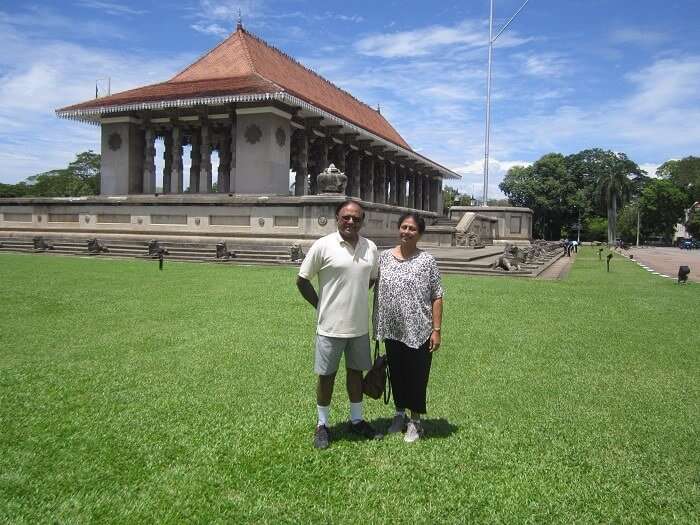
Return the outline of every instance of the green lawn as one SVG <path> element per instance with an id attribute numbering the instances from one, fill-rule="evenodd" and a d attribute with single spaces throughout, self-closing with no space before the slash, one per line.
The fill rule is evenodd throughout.
<path id="1" fill-rule="evenodd" d="M 678 286 L 616 256 L 609 274 L 590 248 L 582 252 L 565 282 L 447 276 L 443 346 L 435 359 L 429 392 L 428 439 L 408 446 L 396 434 L 378 442 L 354 441 L 343 429 L 349 411 L 343 381 L 338 381 L 332 415 L 336 439 L 326 452 L 311 448 L 315 409 L 312 363 L 313 313 L 296 292 L 294 269 L 170 263 L 159 273 L 156 262 L 0 254 L 1 311 L 0 318 L 0 523 L 173 522 L 416 522 L 561 522 L 698 522 L 700 518 L 700 342 L 697 328 L 699 285 Z M 369 399 L 365 413 L 380 427 L 386 427 L 393 410 Z"/>

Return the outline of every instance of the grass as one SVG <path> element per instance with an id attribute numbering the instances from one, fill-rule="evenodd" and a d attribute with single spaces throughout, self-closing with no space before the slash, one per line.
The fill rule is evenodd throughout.
<path id="1" fill-rule="evenodd" d="M 616 256 L 608 275 L 592 250 L 582 250 L 567 280 L 562 282 L 445 276 L 446 299 L 443 347 L 434 361 L 429 396 L 428 439 L 410 446 L 395 435 L 378 442 L 354 441 L 343 428 L 349 410 L 342 380 L 338 381 L 331 414 L 337 439 L 327 451 L 315 451 L 310 444 L 315 415 L 312 363 L 313 313 L 294 289 L 294 269 L 168 263 L 160 273 L 155 262 L 0 254 L 0 281 L 3 295 L 0 336 L 0 523 L 168 522 L 542 522 L 697 523 L 700 517 L 700 348 L 697 331 L 698 285 L 678 286 Z M 380 427 L 388 425 L 391 409 L 368 399 L 365 414 Z"/>

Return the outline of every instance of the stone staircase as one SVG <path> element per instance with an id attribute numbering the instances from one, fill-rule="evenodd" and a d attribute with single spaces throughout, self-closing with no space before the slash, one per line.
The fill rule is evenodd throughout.
<path id="1" fill-rule="evenodd" d="M 507 272 L 492 268 L 493 263 L 503 252 L 502 246 L 487 246 L 481 249 L 474 249 L 455 247 L 442 247 L 426 245 L 422 247 L 435 256 L 442 273 L 523 277 L 536 277 L 563 255 L 563 249 L 550 254 L 533 264 L 522 265 L 520 269 Z M 288 246 L 265 246 L 227 243 L 227 248 L 235 252 L 236 258 L 220 259 L 216 257 L 216 243 L 189 243 L 178 241 L 160 241 L 160 245 L 168 251 L 165 261 L 205 262 L 219 264 L 266 265 L 299 265 L 291 260 Z M 110 251 L 106 253 L 92 254 L 88 252 L 86 240 L 52 237 L 45 237 L 55 247 L 51 250 L 35 250 L 32 237 L 0 238 L 0 252 L 16 252 L 35 253 L 45 255 L 59 255 L 151 259 L 158 257 L 148 255 L 148 243 L 144 241 L 126 240 L 103 240 L 102 242 Z M 390 246 L 380 246 L 380 250 L 390 248 Z"/>
<path id="2" fill-rule="evenodd" d="M 537 277 L 564 254 L 563 249 L 555 251 L 540 259 L 527 264 L 522 264 L 519 270 L 504 271 L 492 268 L 493 264 L 503 253 L 503 246 L 487 246 L 480 249 L 472 249 L 455 247 L 449 248 L 428 247 L 424 248 L 435 257 L 442 273 L 523 277 Z"/>
<path id="3" fill-rule="evenodd" d="M 174 261 L 207 262 L 220 264 L 291 265 L 298 264 L 291 261 L 288 248 L 281 246 L 273 246 L 262 248 L 257 246 L 235 245 L 227 244 L 228 249 L 235 252 L 236 258 L 220 259 L 216 257 L 216 243 L 204 243 L 198 244 L 192 243 L 160 241 L 160 245 L 168 251 L 164 259 Z M 6 251 L 35 253 L 51 255 L 64 255 L 153 259 L 158 257 L 148 255 L 148 243 L 140 241 L 118 240 L 101 241 L 110 251 L 97 254 L 88 253 L 87 242 L 83 240 L 52 238 L 47 239 L 54 245 L 52 250 L 35 250 L 32 238 L 12 238 L 10 239 L 0 239 L 0 252 Z"/>

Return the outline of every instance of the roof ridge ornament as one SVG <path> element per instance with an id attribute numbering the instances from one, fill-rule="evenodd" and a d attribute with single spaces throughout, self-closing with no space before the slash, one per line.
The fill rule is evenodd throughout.
<path id="1" fill-rule="evenodd" d="M 243 30 L 242 15 L 241 10 L 242 9 L 238 8 L 238 14 L 236 30 Z"/>

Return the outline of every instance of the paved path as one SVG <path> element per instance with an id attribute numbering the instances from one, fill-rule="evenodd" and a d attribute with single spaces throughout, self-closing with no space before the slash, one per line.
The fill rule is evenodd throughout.
<path id="1" fill-rule="evenodd" d="M 543 280 L 557 280 L 566 278 L 576 257 L 576 253 L 572 251 L 571 258 L 564 255 L 543 271 L 537 278 Z"/>
<path id="2" fill-rule="evenodd" d="M 679 248 L 653 247 L 633 247 L 628 251 L 634 258 L 640 266 L 645 267 L 651 272 L 677 279 L 679 265 L 686 265 L 690 268 L 691 272 L 687 279 L 696 282 L 700 282 L 700 250 L 680 250 Z"/>

